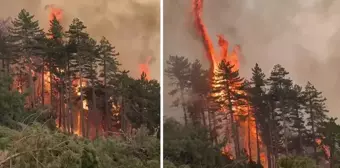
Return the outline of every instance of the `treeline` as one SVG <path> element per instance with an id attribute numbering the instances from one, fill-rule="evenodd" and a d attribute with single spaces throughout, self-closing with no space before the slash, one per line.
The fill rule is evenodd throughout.
<path id="1" fill-rule="evenodd" d="M 56 119 L 56 125 L 66 133 L 74 134 L 78 129 L 80 135 L 91 138 L 116 132 L 130 133 L 133 128 L 138 128 L 144 125 L 150 130 L 150 134 L 158 133 L 160 116 L 160 86 L 156 80 L 146 80 L 144 72 L 138 80 L 130 77 L 127 71 L 121 69 L 117 58 L 119 54 L 105 37 L 98 42 L 89 35 L 83 22 L 77 18 L 73 19 L 67 30 L 62 26 L 55 16 L 50 22 L 48 29 L 45 33 L 33 15 L 23 9 L 14 20 L 3 21 L 0 27 L 0 46 L 1 78 L 10 77 L 13 81 L 7 89 L 11 91 L 16 91 L 25 95 L 24 110 L 40 109 L 44 107 L 49 107 L 51 118 Z M 15 116 L 16 111 L 10 110 L 4 116 Z"/>
<path id="2" fill-rule="evenodd" d="M 269 168 L 276 168 L 283 157 L 299 156 L 312 158 L 318 165 L 323 160 L 329 161 L 332 168 L 339 163 L 340 126 L 336 122 L 336 118 L 331 118 L 327 116 L 326 98 L 309 82 L 303 87 L 293 82 L 285 68 L 276 64 L 267 78 L 257 63 L 252 70 L 252 77 L 248 80 L 242 78 L 229 62 L 223 61 L 219 64 L 217 72 L 212 76 L 209 70 L 203 69 L 199 61 L 189 62 L 187 58 L 179 56 L 170 56 L 166 62 L 167 66 L 165 72 L 173 89 L 169 94 L 175 98 L 173 105 L 182 108 L 184 115 L 184 127 L 190 127 L 194 124 L 194 128 L 202 127 L 208 130 L 206 135 L 211 144 L 217 145 L 225 142 L 220 137 L 228 138 L 228 142 L 232 141 L 235 159 L 225 154 L 225 157 L 237 160 L 243 157 L 249 158 L 251 163 L 264 164 L 259 153 L 265 153 Z M 208 154 L 200 153 L 205 160 L 212 156 Z M 256 137 L 251 136 L 252 129 L 256 129 Z M 245 133 L 241 133 L 241 127 L 249 130 Z M 189 159 L 185 164 L 196 164 Z M 241 143 L 241 139 L 246 139 L 248 144 Z M 180 154 L 191 151 L 181 150 Z M 170 157 L 171 162 L 177 159 Z M 165 156 L 169 152 L 165 150 Z"/>

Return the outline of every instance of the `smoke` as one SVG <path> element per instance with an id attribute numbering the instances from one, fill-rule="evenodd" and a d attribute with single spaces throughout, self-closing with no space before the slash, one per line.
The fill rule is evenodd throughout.
<path id="1" fill-rule="evenodd" d="M 112 44 L 120 54 L 119 60 L 122 64 L 122 68 L 129 70 L 132 76 L 137 77 L 139 76 L 138 64 L 146 62 L 147 57 L 152 56 L 150 63 L 150 76 L 158 80 L 160 75 L 159 68 L 160 70 L 159 39 L 160 15 L 159 0 L 78 0 L 18 0 L 12 1 L 4 0 L 0 0 L 0 18 L 5 18 L 9 16 L 16 17 L 22 8 L 24 8 L 36 16 L 39 21 L 42 28 L 48 28 L 48 16 L 49 12 L 48 8 L 51 6 L 63 9 L 63 16 L 62 23 L 66 30 L 74 17 L 78 17 L 87 27 L 87 32 L 94 38 L 98 40 L 104 35 Z"/>
<path id="2" fill-rule="evenodd" d="M 340 107 L 340 98 L 336 95 L 340 92 L 340 88 L 335 86 L 340 85 L 340 46 L 340 12 L 337 10 L 340 6 L 340 2 L 332 0 L 287 0 L 283 1 L 277 0 L 216 0 L 212 1 L 204 1 L 203 18 L 217 50 L 217 34 L 223 34 L 229 41 L 231 45 L 240 44 L 242 49 L 242 55 L 240 59 L 241 75 L 247 78 L 251 76 L 251 69 L 257 62 L 268 76 L 274 64 L 282 64 L 290 73 L 290 77 L 298 84 L 303 86 L 309 81 L 314 84 L 316 88 L 323 92 L 324 96 L 328 99 L 327 104 L 331 116 L 340 117 L 340 113 L 336 110 Z M 205 57 L 205 52 L 201 40 L 195 33 L 192 20 L 191 5 L 191 0 L 184 1 L 180 0 L 164 0 L 164 59 L 167 59 L 169 55 L 175 54 L 185 56 L 192 60 L 199 59 L 207 67 L 209 62 Z M 165 115 L 180 118 L 183 114 L 177 109 L 170 109 L 169 105 L 173 99 L 166 94 L 170 87 L 165 87 Z M 169 82 L 165 77 L 165 84 Z"/>

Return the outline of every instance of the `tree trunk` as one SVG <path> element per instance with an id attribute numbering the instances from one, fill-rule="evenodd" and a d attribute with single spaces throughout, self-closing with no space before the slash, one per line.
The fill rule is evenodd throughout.
<path id="1" fill-rule="evenodd" d="M 285 104 L 283 103 L 283 99 L 281 95 L 280 94 L 279 99 L 280 107 L 282 112 L 283 122 L 283 127 L 284 135 L 283 139 L 284 138 L 285 154 L 287 157 L 289 153 L 288 148 L 287 130 L 286 117 L 287 112 L 284 108 Z M 282 89 L 282 87 L 280 83 L 279 88 L 281 91 Z"/>
<path id="2" fill-rule="evenodd" d="M 20 91 L 21 89 L 21 93 L 23 93 L 23 82 L 24 84 L 22 77 L 23 79 L 22 75 L 22 71 L 20 69 L 19 76 L 19 82 L 18 80 Z"/>
<path id="3" fill-rule="evenodd" d="M 2 64 L 2 74 L 1 72 L 3 78 L 4 77 L 6 76 L 5 72 L 6 74 L 5 65 L 5 58 L 4 58 L 1 60 Z"/>
<path id="4" fill-rule="evenodd" d="M 261 162 L 260 155 L 260 151 L 259 136 L 259 130 L 258 126 L 259 128 L 257 118 L 255 118 L 255 122 L 256 136 L 256 141 L 257 155 L 257 163 L 263 164 Z"/>
<path id="5" fill-rule="evenodd" d="M 104 60 L 103 66 L 104 70 L 104 115 L 105 113 L 104 117 L 105 117 L 103 121 L 106 123 L 104 124 L 106 127 L 106 131 L 111 131 L 111 118 L 109 112 L 108 103 L 107 86 L 107 72 L 106 57 L 103 58 Z"/>
<path id="6" fill-rule="evenodd" d="M 317 165 L 319 165 L 318 161 L 317 152 L 317 145 L 315 141 L 316 141 L 315 130 L 314 115 L 312 108 L 311 107 L 309 108 L 310 112 L 312 125 L 312 133 L 313 143 L 314 157 Z M 312 102 L 310 100 L 310 106 Z"/>
<path id="7" fill-rule="evenodd" d="M 54 107 L 53 92 L 53 80 L 52 69 L 51 60 L 50 63 L 50 68 L 49 69 L 50 73 L 49 71 L 50 77 L 50 104 L 52 108 L 52 111 L 54 111 Z M 55 114 L 54 114 L 55 116 L 57 115 Z"/>
<path id="8" fill-rule="evenodd" d="M 288 149 L 288 145 L 287 130 L 286 122 L 286 118 L 284 115 L 283 121 L 284 131 L 284 135 L 285 149 L 285 154 L 287 157 L 289 153 Z"/>
<path id="9" fill-rule="evenodd" d="M 73 116 L 72 105 L 72 83 L 70 78 L 69 82 L 68 99 L 68 111 L 69 115 L 70 119 L 69 117 L 70 132 L 71 134 L 75 133 L 73 132 L 74 130 L 74 124 L 73 126 L 74 122 Z"/>
<path id="10" fill-rule="evenodd" d="M 252 160 L 252 156 L 251 143 L 251 132 L 250 134 L 251 129 L 250 128 L 251 119 L 249 104 L 248 107 L 248 146 L 249 160 L 253 161 Z"/>
<path id="11" fill-rule="evenodd" d="M 185 107 L 184 96 L 184 89 L 182 86 L 180 89 L 180 94 L 181 98 L 182 108 L 184 113 L 184 117 L 185 125 L 189 124 L 188 123 L 187 112 Z"/>
<path id="12" fill-rule="evenodd" d="M 202 96 L 200 100 L 201 104 L 201 110 L 200 108 L 202 120 L 202 122 L 205 129 L 207 125 L 206 121 L 205 112 L 204 108 L 205 109 L 204 105 L 204 101 Z"/>
<path id="13" fill-rule="evenodd" d="M 271 150 L 269 146 L 267 146 L 267 158 L 268 162 L 267 165 L 268 163 L 268 168 L 273 168 L 272 161 L 272 155 Z"/>
<path id="14" fill-rule="evenodd" d="M 10 76 L 10 61 L 11 60 L 7 59 L 7 75 Z"/>
<path id="15" fill-rule="evenodd" d="M 7 59 L 7 75 L 10 76 L 11 76 L 10 71 L 10 59 Z M 8 86 L 8 90 L 11 91 L 12 89 L 12 85 L 14 84 Z"/>
<path id="16" fill-rule="evenodd" d="M 59 128 L 63 128 L 64 129 L 62 126 L 62 97 L 61 99 L 62 96 L 60 92 L 59 93 L 59 106 L 58 110 L 59 112 L 59 116 L 58 120 Z"/>
<path id="17" fill-rule="evenodd" d="M 83 89 L 82 84 L 82 64 L 80 67 L 80 80 L 79 78 L 80 82 L 80 93 L 81 105 L 81 109 L 80 107 L 81 111 L 80 110 L 81 114 L 81 125 L 82 135 L 85 137 L 86 136 L 85 123 L 84 111 L 83 106 L 83 98 L 84 100 L 82 90 Z"/>
<path id="18" fill-rule="evenodd" d="M 28 66 L 29 70 L 28 74 L 29 80 L 29 88 L 32 89 L 32 93 L 31 91 L 29 98 L 29 101 L 31 108 L 35 107 L 35 99 L 34 101 L 35 87 L 33 82 L 32 71 L 32 64 L 30 58 L 29 58 L 28 62 L 29 62 Z"/>
<path id="19" fill-rule="evenodd" d="M 69 123 L 70 125 L 70 133 L 72 134 L 74 133 L 73 131 L 74 127 L 73 123 L 74 124 L 73 114 L 72 107 L 72 95 L 73 91 L 71 75 L 70 66 L 70 59 L 68 54 L 67 72 L 68 72 L 68 111 L 70 119 Z"/>
<path id="20" fill-rule="evenodd" d="M 62 117 L 62 121 L 64 130 L 67 131 L 68 129 L 66 126 L 66 120 L 67 122 L 66 118 L 65 105 L 64 94 L 65 96 L 64 85 L 64 79 L 62 79 L 61 84 L 62 85 L 61 88 L 61 93 L 60 97 L 61 101 L 61 105 L 60 109 L 61 107 Z"/>
<path id="21" fill-rule="evenodd" d="M 299 145 L 298 153 L 299 155 L 303 155 L 304 157 L 303 146 L 303 142 L 301 129 L 302 128 L 298 127 L 298 131 Z M 297 118 L 300 118 L 298 111 L 298 109 L 296 109 Z"/>
<path id="22" fill-rule="evenodd" d="M 104 87 L 105 90 L 104 95 L 104 108 L 105 112 L 103 116 L 104 116 L 103 121 L 106 128 L 105 132 L 106 131 L 112 131 L 111 128 L 112 127 L 111 124 L 111 115 L 110 115 L 111 113 L 109 112 L 108 103 L 109 103 L 108 100 L 107 89 L 105 85 Z"/>
<path id="23" fill-rule="evenodd" d="M 332 132 L 330 139 L 331 138 L 330 153 L 329 159 L 330 161 L 330 168 L 334 168 L 334 163 L 335 161 L 334 157 L 335 149 L 335 138 Z"/>
<path id="24" fill-rule="evenodd" d="M 97 113 L 96 102 L 95 87 L 93 82 L 92 84 L 92 89 L 91 87 L 92 93 L 92 108 L 91 113 L 92 111 L 92 116 L 97 116 L 94 118 L 95 122 L 94 120 L 96 132 L 96 137 L 98 137 L 98 132 L 100 120 L 99 122 L 98 119 L 97 115 L 96 111 Z"/>
<path id="25" fill-rule="evenodd" d="M 120 112 L 121 124 L 121 128 L 125 134 L 126 130 L 127 132 L 126 128 L 125 113 L 125 107 L 124 98 L 122 98 L 122 106 Z"/>
<path id="26" fill-rule="evenodd" d="M 236 120 L 235 122 L 234 116 L 234 112 L 232 108 L 233 107 L 230 93 L 229 87 L 227 84 L 227 90 L 228 102 L 228 106 L 231 118 L 230 117 L 231 121 L 232 133 L 234 141 L 235 148 L 235 152 L 236 158 L 239 158 L 240 154 L 239 137 L 238 128 L 238 124 Z"/>
<path id="27" fill-rule="evenodd" d="M 273 111 L 271 106 L 269 103 L 269 121 L 268 126 L 269 138 L 268 136 L 269 140 L 269 147 L 267 147 L 267 151 L 270 151 L 268 152 L 267 153 L 268 161 L 268 165 L 269 167 L 267 168 L 275 168 L 275 158 L 274 149 L 273 138 L 272 140 L 273 136 L 273 113 L 272 115 Z"/>
<path id="28" fill-rule="evenodd" d="M 213 129 L 214 137 L 215 144 L 218 144 L 218 135 L 217 131 L 216 116 L 215 111 L 211 111 L 210 113 L 211 113 L 213 128 L 211 129 Z"/>
<path id="29" fill-rule="evenodd" d="M 208 110 L 208 117 L 207 115 L 208 119 L 208 125 L 209 133 L 210 135 L 209 135 L 212 142 L 214 142 L 213 136 L 212 135 L 213 135 L 211 125 L 212 125 L 211 122 L 211 116 L 209 108 Z"/>
<path id="30" fill-rule="evenodd" d="M 45 103 L 44 98 L 44 92 L 45 94 L 44 86 L 45 82 L 43 81 L 45 81 L 44 76 L 45 78 L 44 74 L 45 70 L 45 61 L 43 57 L 42 69 L 42 73 L 41 71 L 42 75 L 41 79 L 42 77 L 41 86 L 42 84 L 41 89 L 41 97 L 43 107 L 44 105 L 44 101 Z"/>

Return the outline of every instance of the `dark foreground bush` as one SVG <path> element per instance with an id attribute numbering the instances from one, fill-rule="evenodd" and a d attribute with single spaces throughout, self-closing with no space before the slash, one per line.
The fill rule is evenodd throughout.
<path id="1" fill-rule="evenodd" d="M 0 127 L 0 145 L 2 153 L 0 155 L 0 167 L 23 168 L 29 168 L 33 167 L 38 168 L 108 168 L 112 167 L 131 168 L 159 168 L 160 164 L 159 159 L 160 148 L 159 139 L 147 135 L 146 129 L 142 128 L 138 131 L 136 135 L 128 140 L 124 140 L 119 138 L 100 138 L 94 141 L 90 141 L 79 137 L 66 135 L 57 131 L 52 131 L 38 124 L 32 124 L 34 125 L 24 128 L 21 132 L 4 127 Z"/>

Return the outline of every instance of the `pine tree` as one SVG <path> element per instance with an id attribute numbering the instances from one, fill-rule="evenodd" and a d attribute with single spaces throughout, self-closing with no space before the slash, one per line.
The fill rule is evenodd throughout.
<path id="1" fill-rule="evenodd" d="M 292 86 L 292 80 L 287 77 L 288 73 L 282 66 L 278 64 L 279 65 L 275 65 L 268 80 L 270 86 L 269 95 L 271 96 L 272 106 L 271 104 L 272 109 L 273 119 L 277 120 L 277 124 L 273 127 L 274 139 L 274 144 L 277 148 L 275 152 L 276 154 L 280 151 L 279 147 L 283 144 L 286 156 L 288 153 L 288 134 L 291 122 L 290 119 L 290 114 L 291 108 L 289 105 L 289 94 L 291 90 Z M 282 125 L 278 123 L 282 121 Z M 279 131 L 283 129 L 283 132 Z M 281 138 L 279 137 L 283 137 L 283 141 Z"/>
<path id="2" fill-rule="evenodd" d="M 102 118 L 105 124 L 104 125 L 106 129 L 106 130 L 110 130 L 111 126 L 111 114 L 109 111 L 109 86 L 112 86 L 111 87 L 110 91 L 111 90 L 118 87 L 118 80 L 117 82 L 118 77 L 117 77 L 119 70 L 119 65 L 120 65 L 116 57 L 120 54 L 115 51 L 115 49 L 105 37 L 101 37 L 103 38 L 100 40 L 99 49 L 99 55 L 100 57 L 99 62 L 99 66 L 103 68 L 101 69 L 100 70 L 100 75 L 103 79 L 104 90 L 104 114 Z M 112 85 L 109 85 L 109 80 L 111 84 Z"/>
<path id="3" fill-rule="evenodd" d="M 219 65 L 219 71 L 214 75 L 218 78 L 212 84 L 213 88 L 212 90 L 213 94 L 217 94 L 214 99 L 219 103 L 221 108 L 225 107 L 229 116 L 230 114 L 230 120 L 232 131 L 232 136 L 234 141 L 236 157 L 238 158 L 240 155 L 240 153 L 239 130 L 238 132 L 239 119 L 243 117 L 240 111 L 236 111 L 236 109 L 247 104 L 245 104 L 244 86 L 244 79 L 239 76 L 239 71 L 233 71 L 234 66 L 229 62 L 223 61 Z"/>
<path id="4" fill-rule="evenodd" d="M 298 155 L 303 155 L 304 153 L 303 149 L 304 139 L 306 131 L 305 128 L 304 113 L 302 108 L 305 101 L 303 96 L 302 93 L 302 87 L 298 85 L 295 84 L 292 90 L 290 98 L 290 102 L 292 106 L 292 109 L 291 114 L 292 112 L 291 118 L 293 122 L 292 128 L 296 130 L 293 130 L 297 133 L 293 140 L 293 149 L 296 149 Z"/>
<path id="5" fill-rule="evenodd" d="M 134 85 L 135 80 L 128 76 L 128 72 L 130 71 L 123 71 L 122 73 L 118 75 L 117 80 L 119 81 L 118 86 L 118 95 L 119 95 L 121 99 L 120 100 L 121 107 L 119 112 L 121 125 L 121 129 L 123 132 L 127 132 L 128 116 L 129 105 L 130 103 L 132 85 Z"/>
<path id="6" fill-rule="evenodd" d="M 23 76 L 28 76 L 28 85 L 30 89 L 32 89 L 29 100 L 29 105 L 35 107 L 35 95 L 34 97 L 35 90 L 32 71 L 34 71 L 34 66 L 35 56 L 41 55 L 42 51 L 40 51 L 38 46 L 40 46 L 39 41 L 44 35 L 43 29 L 40 29 L 38 21 L 34 20 L 34 15 L 32 15 L 24 9 L 22 9 L 16 18 L 12 22 L 12 26 L 9 31 L 11 35 L 11 39 L 13 44 L 19 47 L 21 49 L 16 50 L 15 54 L 18 59 L 19 68 L 18 69 L 20 77 L 19 76 L 21 90 L 23 87 Z"/>
<path id="7" fill-rule="evenodd" d="M 270 121 L 269 112 L 266 103 L 266 93 L 265 89 L 266 83 L 265 75 L 262 70 L 256 62 L 256 64 L 254 68 L 252 68 L 252 76 L 250 80 L 250 87 L 248 90 L 251 106 L 252 106 L 255 119 L 256 131 L 257 157 L 257 162 L 260 163 L 260 144 L 259 139 L 261 136 L 268 149 L 267 150 L 268 161 L 270 162 L 271 161 L 269 155 L 271 155 L 271 151 L 270 147 L 272 146 L 270 139 L 269 132 L 271 132 L 270 125 L 269 126 Z M 261 135 L 260 133 L 261 130 Z"/>
<path id="8" fill-rule="evenodd" d="M 93 124 L 95 127 L 96 132 L 96 136 L 98 136 L 98 130 L 99 124 L 100 124 L 98 120 L 99 120 L 97 116 L 99 116 L 97 110 L 97 105 L 96 98 L 97 100 L 96 91 L 96 87 L 98 82 L 97 73 L 96 71 L 98 63 L 99 57 L 99 52 L 95 40 L 90 38 L 89 40 L 85 41 L 83 42 L 85 42 L 80 48 L 80 54 L 85 56 L 84 57 L 85 61 L 84 62 L 84 67 L 83 69 L 84 75 L 83 77 L 89 81 L 89 87 L 86 87 L 91 90 L 90 98 L 88 102 L 91 102 L 90 109 L 88 113 L 88 119 L 87 128 L 88 132 L 90 131 L 91 121 L 90 123 L 90 118 L 94 119 L 93 120 Z"/>
<path id="9" fill-rule="evenodd" d="M 47 34 L 49 38 L 47 42 L 48 49 L 47 54 L 48 65 L 50 73 L 50 82 L 51 91 L 50 89 L 51 99 L 51 105 L 54 99 L 53 94 L 54 93 L 53 88 L 53 82 L 55 82 L 55 87 L 59 95 L 59 103 L 55 104 L 59 112 L 57 112 L 59 117 L 58 120 L 59 127 L 61 127 L 66 130 L 68 129 L 66 125 L 66 116 L 67 112 L 65 110 L 65 105 L 64 107 L 65 101 L 66 75 L 68 60 L 66 50 L 63 39 L 65 36 L 63 32 L 63 28 L 60 24 L 55 16 L 50 22 L 50 27 Z"/>
<path id="10" fill-rule="evenodd" d="M 207 98 L 207 103 L 206 101 L 207 106 L 208 116 L 208 125 L 211 141 L 215 143 L 215 144 L 219 144 L 218 137 L 219 136 L 218 134 L 225 124 L 224 122 L 223 124 L 223 118 L 225 118 L 225 114 L 220 112 L 221 106 L 219 102 L 216 102 L 216 98 L 213 95 L 209 94 Z M 211 89 L 208 93 L 212 93 Z M 229 142 L 229 139 L 228 140 Z"/>
<path id="11" fill-rule="evenodd" d="M 78 18 L 74 18 L 69 28 L 69 29 L 66 33 L 68 39 L 68 43 L 67 50 L 69 54 L 69 70 L 70 74 L 77 74 L 78 79 L 79 77 L 80 85 L 79 89 L 80 95 L 80 102 L 83 102 L 84 98 L 83 91 L 83 85 L 84 65 L 86 62 L 85 56 L 81 54 L 81 45 L 83 45 L 85 41 L 89 40 L 89 34 L 85 32 L 86 26 Z M 84 110 L 82 107 L 80 112 L 81 116 L 81 130 L 83 136 L 86 136 L 85 121 Z"/>
<path id="12" fill-rule="evenodd" d="M 9 24 L 8 26 L 9 19 L 6 20 L 0 21 L 0 55 L 2 71 L 2 77 L 11 75 L 10 74 L 10 65 L 14 63 L 15 59 L 12 56 L 12 49 L 13 47 L 10 42 L 10 38 L 8 30 L 9 28 Z"/>
<path id="13" fill-rule="evenodd" d="M 188 88 L 188 83 L 190 76 L 190 64 L 188 60 L 182 56 L 171 56 L 170 55 L 169 60 L 166 61 L 167 67 L 165 70 L 167 77 L 171 80 L 170 85 L 176 87 L 168 93 L 172 96 L 175 96 L 179 91 L 180 95 L 180 98 L 175 100 L 174 102 L 174 106 L 178 106 L 178 102 L 180 102 L 183 110 L 185 124 L 188 124 L 188 119 L 185 98 L 184 100 L 184 95 Z"/>
<path id="14" fill-rule="evenodd" d="M 190 73 L 189 86 L 190 90 L 190 94 L 193 98 L 189 106 L 191 106 L 192 110 L 190 111 L 188 106 L 188 111 L 192 121 L 195 123 L 203 124 L 206 128 L 207 124 L 206 121 L 207 121 L 205 113 L 207 99 L 206 98 L 209 91 L 208 75 L 207 71 L 202 68 L 202 66 L 198 60 L 195 60 L 195 62 L 191 64 Z"/>
<path id="15" fill-rule="evenodd" d="M 312 139 L 311 142 L 312 145 L 314 150 L 314 157 L 318 164 L 317 150 L 317 146 L 316 142 L 315 142 L 318 137 L 319 139 L 321 135 L 317 132 L 317 129 L 320 128 L 322 123 L 327 120 L 326 112 L 327 113 L 329 112 L 328 111 L 325 104 L 326 98 L 322 97 L 322 92 L 320 92 L 309 82 L 308 82 L 303 93 L 306 102 L 305 103 L 303 108 L 308 115 L 307 118 L 307 126 L 311 127 L 310 131 Z"/>
<path id="16" fill-rule="evenodd" d="M 160 119 L 161 115 L 160 110 L 161 110 L 160 101 L 160 84 L 155 80 L 148 80 L 146 84 L 145 90 L 146 92 L 145 99 L 147 100 L 146 107 L 146 116 L 147 120 L 145 123 L 145 124 L 150 131 L 150 134 L 159 134 L 160 126 Z"/>
<path id="17" fill-rule="evenodd" d="M 124 113 L 122 117 L 126 116 L 133 124 L 133 128 L 138 128 L 143 125 L 147 126 L 151 133 L 155 133 L 156 130 L 159 129 L 160 123 L 159 116 L 160 118 L 160 109 L 159 94 L 160 86 L 158 82 L 154 80 L 146 80 L 146 74 L 142 72 L 140 79 L 131 79 L 125 82 L 124 81 L 125 85 L 123 89 L 125 93 L 122 95 L 124 99 Z"/>

